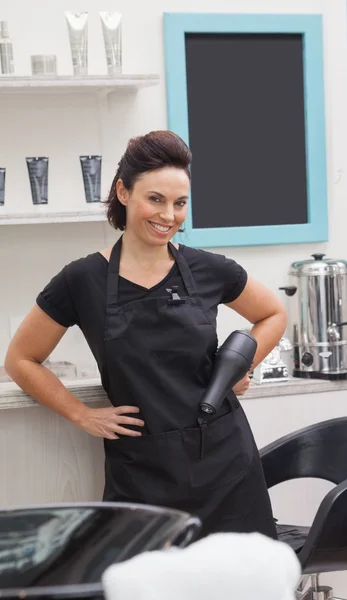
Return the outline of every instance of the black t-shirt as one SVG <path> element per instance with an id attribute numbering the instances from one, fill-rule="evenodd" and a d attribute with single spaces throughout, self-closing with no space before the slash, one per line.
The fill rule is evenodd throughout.
<path id="1" fill-rule="evenodd" d="M 64 327 L 78 325 L 82 331 L 100 369 L 104 363 L 104 336 L 108 261 L 101 253 L 97 252 L 67 264 L 50 282 L 38 296 L 36 302 L 49 316 Z M 179 250 L 185 258 L 193 276 L 204 309 L 209 313 L 213 321 L 216 317 L 218 305 L 231 302 L 239 296 L 246 285 L 247 273 L 240 265 L 222 255 L 180 245 Z M 167 276 L 159 283 L 148 290 L 121 277 L 119 279 L 119 303 L 123 304 L 150 296 L 154 297 L 167 296 L 167 288 L 177 284 L 180 297 L 187 294 L 177 266 L 175 263 Z"/>

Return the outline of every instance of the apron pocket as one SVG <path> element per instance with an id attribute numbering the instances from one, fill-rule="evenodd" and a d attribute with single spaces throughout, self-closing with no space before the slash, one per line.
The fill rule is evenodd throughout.
<path id="1" fill-rule="evenodd" d="M 183 430 L 182 434 L 188 460 L 189 467 L 190 483 L 191 487 L 207 487 L 214 489 L 221 487 L 238 478 L 246 472 L 253 458 L 254 444 L 254 439 L 247 420 L 242 408 L 239 407 L 202 428 L 198 427 Z"/>
<path id="2" fill-rule="evenodd" d="M 177 498 L 181 498 L 183 487 L 185 491 L 189 485 L 189 472 L 186 454 L 181 431 L 176 430 L 166 433 L 145 435 L 140 438 L 131 438 L 123 437 L 118 440 L 104 440 L 106 459 L 106 488 L 114 490 L 114 498 L 120 497 L 135 502 L 164 505 L 168 505 Z"/>

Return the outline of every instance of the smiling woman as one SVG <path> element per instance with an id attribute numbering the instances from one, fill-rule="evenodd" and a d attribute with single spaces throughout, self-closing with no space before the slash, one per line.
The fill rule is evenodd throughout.
<path id="1" fill-rule="evenodd" d="M 157 131 L 131 140 L 120 162 L 106 203 L 109 223 L 124 233 L 114 246 L 75 261 L 65 266 L 37 297 L 37 304 L 28 315 L 11 342 L 5 364 L 7 371 L 22 389 L 90 434 L 104 438 L 106 476 L 104 499 L 168 506 L 196 514 L 204 521 L 203 535 L 218 531 L 257 531 L 275 538 L 276 531 L 258 452 L 246 418 L 237 398 L 248 390 L 248 375 L 228 393 L 215 417 L 203 429 L 199 417 L 199 406 L 212 376 L 218 343 L 216 329 L 218 306 L 223 303 L 242 315 L 253 324 L 252 332 L 258 343 L 254 366 L 264 358 L 281 338 L 286 324 L 285 310 L 275 295 L 250 277 L 240 265 L 222 255 L 175 244 L 170 241 L 184 223 L 190 189 L 190 150 L 178 136 L 169 131 Z M 80 327 L 97 361 L 103 386 L 112 404 L 109 408 L 87 408 L 42 364 L 69 327 L 76 324 Z"/>

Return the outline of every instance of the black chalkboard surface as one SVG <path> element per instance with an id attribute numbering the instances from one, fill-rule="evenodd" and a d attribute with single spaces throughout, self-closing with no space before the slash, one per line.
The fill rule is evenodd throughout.
<path id="1" fill-rule="evenodd" d="M 303 56 L 303 40 L 301 34 L 185 33 L 185 42 L 189 133 L 189 143 L 193 154 L 192 171 L 192 212 L 193 228 L 234 227 L 298 224 L 308 223 Z"/>

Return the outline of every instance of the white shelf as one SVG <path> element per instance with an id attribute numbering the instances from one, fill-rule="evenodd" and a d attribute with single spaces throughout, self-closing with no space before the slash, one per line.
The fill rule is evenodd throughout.
<path id="1" fill-rule="evenodd" d="M 3 212 L 3 207 L 0 207 L 0 225 L 17 225 L 38 224 L 61 223 L 95 222 L 98 221 L 106 221 L 106 207 L 100 208 L 98 206 L 98 210 L 93 210 L 57 212 L 46 212 L 15 213 L 11 214 Z"/>
<path id="2" fill-rule="evenodd" d="M 89 76 L 83 77 L 63 76 L 59 76 L 52 78 L 45 77 L 15 76 L 0 75 L 0 94 L 27 93 L 55 93 L 59 92 L 66 93 L 73 93 L 90 91 L 94 92 L 113 93 L 119 90 L 136 90 L 142 88 L 153 86 L 159 84 L 159 76 L 154 74 L 144 75 L 122 75 L 116 76 Z"/>

